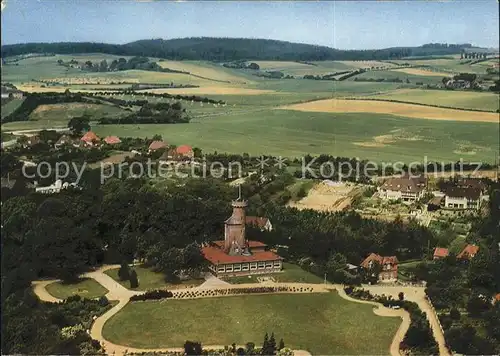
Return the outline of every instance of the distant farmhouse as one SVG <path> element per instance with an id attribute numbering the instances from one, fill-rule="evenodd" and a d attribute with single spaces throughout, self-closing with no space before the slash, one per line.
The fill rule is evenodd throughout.
<path id="1" fill-rule="evenodd" d="M 4 99 L 10 98 L 21 99 L 24 97 L 24 93 L 16 88 L 14 87 L 9 87 L 1 85 L 1 98 Z"/>
<path id="2" fill-rule="evenodd" d="M 380 198 L 388 200 L 401 200 L 404 202 L 414 202 L 420 199 L 425 193 L 427 183 L 427 179 L 423 176 L 412 177 L 407 175 L 405 176 L 391 178 L 384 182 L 382 186 L 378 189 Z"/>

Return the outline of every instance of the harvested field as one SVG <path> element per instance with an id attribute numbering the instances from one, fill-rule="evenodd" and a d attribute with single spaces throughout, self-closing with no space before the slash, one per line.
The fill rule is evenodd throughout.
<path id="1" fill-rule="evenodd" d="M 387 114 L 413 118 L 436 120 L 481 122 L 498 123 L 499 117 L 497 113 L 476 112 L 470 111 L 429 107 L 420 105 L 397 103 L 380 101 L 327 99 L 305 103 L 283 106 L 278 109 L 303 111 L 308 112 L 349 113 L 370 113 Z"/>
<path id="2" fill-rule="evenodd" d="M 436 72 L 428 70 L 417 68 L 402 68 L 398 69 L 393 69 L 393 71 L 400 72 L 413 75 L 426 76 L 428 76 L 449 77 L 451 73 L 441 72 Z"/>
<path id="3" fill-rule="evenodd" d="M 254 95 L 274 93 L 276 92 L 273 90 L 242 88 L 235 87 L 215 86 L 205 86 L 207 87 L 193 88 L 184 88 L 162 89 L 150 89 L 137 91 L 140 92 L 163 93 L 189 95 L 211 94 L 218 95 Z"/>
<path id="4" fill-rule="evenodd" d="M 336 182 L 325 180 L 311 188 L 307 196 L 299 201 L 291 203 L 287 206 L 296 208 L 300 210 L 307 209 L 311 209 L 321 211 L 331 211 L 329 212 L 341 211 L 347 208 L 351 205 L 353 199 L 362 192 L 362 188 L 349 183 Z"/>

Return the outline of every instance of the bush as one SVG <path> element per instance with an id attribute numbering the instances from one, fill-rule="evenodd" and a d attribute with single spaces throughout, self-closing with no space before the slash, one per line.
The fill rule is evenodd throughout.
<path id="1" fill-rule="evenodd" d="M 99 305 L 104 306 L 105 306 L 109 305 L 109 301 L 107 297 L 105 296 L 101 296 L 99 299 Z"/>
<path id="2" fill-rule="evenodd" d="M 126 262 L 122 262 L 122 263 L 118 272 L 118 276 L 121 282 L 122 281 L 129 280 L 130 278 L 130 270 L 128 265 Z"/>
<path id="3" fill-rule="evenodd" d="M 451 308 L 449 315 L 452 320 L 460 320 L 461 316 L 461 315 L 460 311 L 456 308 Z"/>
<path id="4" fill-rule="evenodd" d="M 130 284 L 130 288 L 137 288 L 139 285 L 139 283 L 136 271 L 134 270 L 133 269 L 130 273 L 130 280 L 129 278 Z"/>

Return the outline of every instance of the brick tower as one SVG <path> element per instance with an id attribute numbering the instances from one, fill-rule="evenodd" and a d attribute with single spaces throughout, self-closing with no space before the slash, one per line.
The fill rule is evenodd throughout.
<path id="1" fill-rule="evenodd" d="M 244 254 L 247 249 L 247 243 L 245 235 L 246 214 L 245 210 L 248 204 L 246 200 L 241 200 L 239 199 L 232 201 L 233 213 L 225 222 L 225 241 L 224 245 L 226 253 L 233 255 L 239 255 Z"/>

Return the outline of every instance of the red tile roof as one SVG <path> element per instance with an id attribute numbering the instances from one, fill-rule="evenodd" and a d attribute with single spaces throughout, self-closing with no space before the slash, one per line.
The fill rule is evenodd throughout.
<path id="1" fill-rule="evenodd" d="M 187 154 L 193 151 L 191 146 L 187 145 L 182 145 L 176 148 L 176 153 L 181 154 Z"/>
<path id="2" fill-rule="evenodd" d="M 222 250 L 215 246 L 207 246 L 202 248 L 202 252 L 205 258 L 211 263 L 216 265 L 220 264 L 233 263 L 258 262 L 281 260 L 282 258 L 278 255 L 273 252 L 269 251 L 257 251 L 253 253 L 249 256 L 244 256 L 240 255 L 232 256 L 227 254 Z"/>
<path id="3" fill-rule="evenodd" d="M 445 248 L 436 247 L 434 251 L 434 257 L 447 257 L 449 254 L 449 250 Z"/>
<path id="4" fill-rule="evenodd" d="M 83 135 L 81 139 L 83 141 L 89 143 L 96 141 L 100 141 L 99 137 L 93 132 L 91 131 L 89 131 Z"/>
<path id="5" fill-rule="evenodd" d="M 248 242 L 247 240 L 248 246 L 251 250 L 252 247 L 256 248 L 257 247 L 266 247 L 267 245 L 259 241 L 251 240 L 249 240 Z M 216 246 L 222 249 L 224 248 L 225 241 L 223 240 L 220 240 L 216 241 L 211 242 Z"/>
<path id="6" fill-rule="evenodd" d="M 381 256 L 377 254 L 373 253 L 371 253 L 361 264 L 362 267 L 368 268 L 369 266 L 369 262 L 372 261 L 376 261 L 381 265 L 388 263 L 395 265 L 399 262 L 396 256 Z"/>
<path id="7" fill-rule="evenodd" d="M 167 147 L 169 145 L 165 142 L 161 141 L 153 141 L 150 145 L 148 149 L 153 151 L 156 150 Z"/>
<path id="8" fill-rule="evenodd" d="M 117 144 L 121 142 L 121 140 L 116 136 L 108 136 L 103 140 L 108 144 Z"/>
<path id="9" fill-rule="evenodd" d="M 478 253 L 479 249 L 479 246 L 468 244 L 457 256 L 457 258 L 462 259 L 462 258 L 467 259 L 469 259 Z"/>
<path id="10" fill-rule="evenodd" d="M 495 302 L 500 302 L 500 293 L 499 293 L 497 294 L 496 294 L 494 298 L 495 300 Z"/>
<path id="11" fill-rule="evenodd" d="M 264 228 L 268 222 L 269 220 L 269 219 L 264 217 L 250 216 L 246 216 L 246 224 L 249 225 L 256 226 L 260 228 Z"/>

